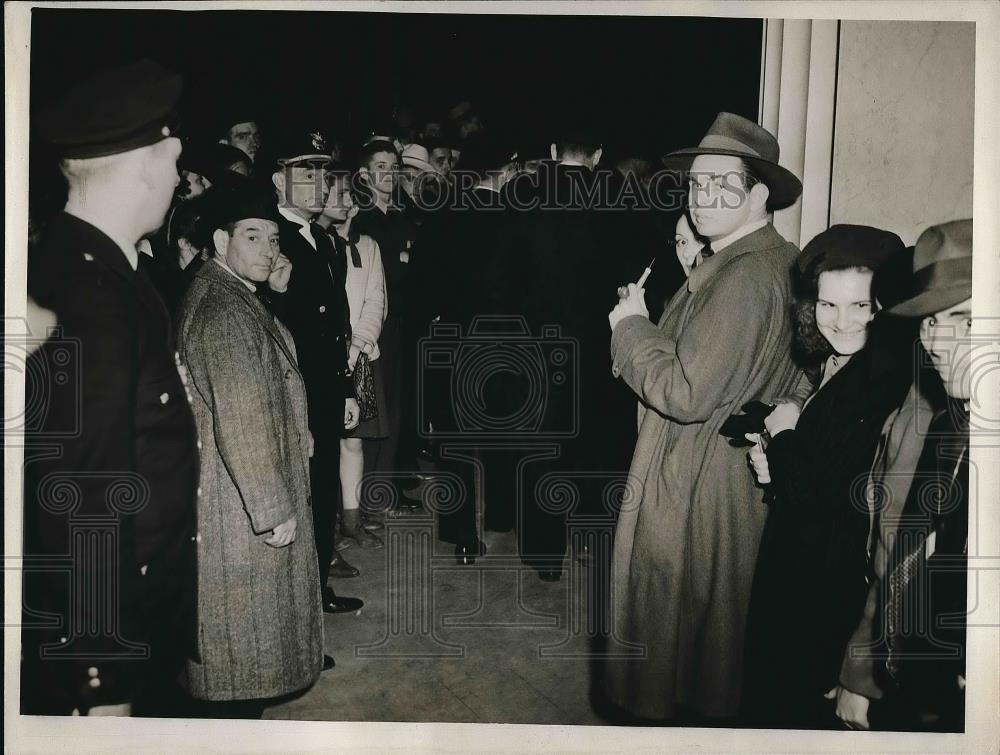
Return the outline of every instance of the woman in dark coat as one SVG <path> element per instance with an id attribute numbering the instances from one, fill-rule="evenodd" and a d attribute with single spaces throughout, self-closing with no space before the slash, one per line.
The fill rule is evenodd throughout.
<path id="1" fill-rule="evenodd" d="M 906 252 L 896 235 L 869 227 L 840 225 L 823 232 L 807 245 L 798 261 L 797 300 L 793 312 L 800 355 L 812 361 L 817 387 L 801 411 L 792 403 L 780 403 L 766 420 L 769 442 L 749 434 L 757 444 L 749 455 L 759 482 L 768 485 L 770 507 L 754 575 L 747 626 L 744 671 L 743 713 L 747 725 L 758 727 L 809 728 L 836 726 L 831 704 L 824 696 L 836 686 L 842 653 L 863 609 L 867 587 L 872 516 L 866 497 L 866 481 L 885 417 L 901 404 L 911 381 L 910 362 L 875 334 L 887 330 L 876 315 L 874 271 L 891 256 Z"/>

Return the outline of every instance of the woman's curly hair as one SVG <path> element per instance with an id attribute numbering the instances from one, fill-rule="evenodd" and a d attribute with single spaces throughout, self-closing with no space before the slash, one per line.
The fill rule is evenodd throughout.
<path id="1" fill-rule="evenodd" d="M 797 362 L 806 369 L 816 368 L 833 352 L 830 344 L 818 329 L 815 312 L 818 295 L 818 283 L 821 273 L 845 270 L 875 272 L 869 267 L 857 265 L 827 265 L 825 256 L 821 255 L 802 271 L 793 268 L 794 299 L 791 308 L 791 314 L 793 326 L 793 354 Z"/>

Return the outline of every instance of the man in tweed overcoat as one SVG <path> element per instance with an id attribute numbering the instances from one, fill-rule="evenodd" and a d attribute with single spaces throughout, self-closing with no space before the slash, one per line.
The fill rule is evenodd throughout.
<path id="1" fill-rule="evenodd" d="M 310 508 L 308 459 L 311 452 L 305 391 L 290 334 L 255 297 L 255 286 L 276 276 L 288 276 L 288 261 L 280 254 L 272 201 L 253 188 L 243 186 L 216 197 L 205 226 L 211 232 L 212 259 L 199 270 L 181 306 L 178 347 L 182 363 L 187 369 L 202 458 L 198 506 L 199 545 L 198 638 L 201 661 L 188 664 L 189 691 L 198 700 L 228 702 L 212 711 L 216 716 L 259 716 L 263 700 L 305 688 L 315 682 L 323 666 L 323 632 L 317 561 Z"/>

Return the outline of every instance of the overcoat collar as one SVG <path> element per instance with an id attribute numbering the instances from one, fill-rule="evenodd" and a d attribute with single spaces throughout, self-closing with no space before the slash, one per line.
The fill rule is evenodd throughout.
<path id="1" fill-rule="evenodd" d="M 225 288 L 249 306 L 269 335 L 276 343 L 298 373 L 298 364 L 285 339 L 279 330 L 272 315 L 249 289 L 240 281 L 228 272 L 220 267 L 213 259 L 209 259 L 197 272 L 195 277 L 200 278 Z"/>
<path id="2" fill-rule="evenodd" d="M 780 247 L 788 242 L 774 229 L 772 224 L 768 223 L 764 226 L 731 243 L 722 250 L 705 260 L 692 270 L 688 278 L 687 287 L 690 292 L 694 293 L 723 268 L 738 257 L 748 253 L 761 251 Z"/>

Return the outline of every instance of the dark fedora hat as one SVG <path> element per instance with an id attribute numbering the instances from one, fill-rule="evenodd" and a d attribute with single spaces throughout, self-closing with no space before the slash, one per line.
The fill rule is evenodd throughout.
<path id="1" fill-rule="evenodd" d="M 662 161 L 666 168 L 687 172 L 696 156 L 707 154 L 734 156 L 745 160 L 769 189 L 768 208 L 775 210 L 784 208 L 794 203 L 802 192 L 801 181 L 788 170 L 778 164 L 780 150 L 777 140 L 770 132 L 747 118 L 730 113 L 722 112 L 717 117 L 697 147 L 681 149 L 663 156 Z"/>
<path id="2" fill-rule="evenodd" d="M 889 310 L 892 314 L 916 317 L 923 317 L 940 312 L 971 297 L 972 293 L 972 253 L 973 219 L 964 219 L 933 226 L 925 230 L 916 241 L 913 262 L 913 284 L 910 297 Z"/>
<path id="3" fill-rule="evenodd" d="M 241 220 L 258 219 L 280 222 L 275 196 L 263 186 L 248 178 L 234 174 L 231 179 L 220 186 L 211 188 L 202 198 L 202 211 L 198 224 L 198 229 L 204 239 L 210 238 L 214 231 Z"/>

